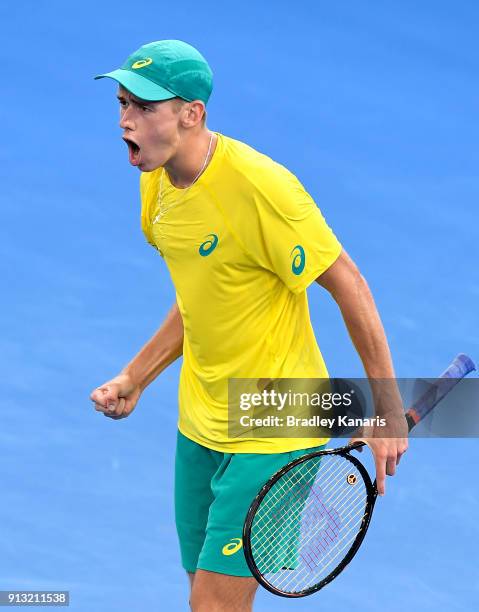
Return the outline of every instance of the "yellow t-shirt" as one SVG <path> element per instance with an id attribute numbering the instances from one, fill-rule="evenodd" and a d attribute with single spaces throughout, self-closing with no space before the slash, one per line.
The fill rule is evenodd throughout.
<path id="1" fill-rule="evenodd" d="M 299 378 L 328 376 L 310 321 L 306 287 L 332 264 L 341 253 L 341 246 L 312 199 L 295 176 L 284 167 L 245 144 L 218 133 L 217 145 L 211 161 L 197 182 L 187 189 L 175 188 L 162 168 L 141 175 L 142 229 L 149 243 L 159 250 L 171 274 L 184 326 L 183 360 L 179 388 L 179 429 L 185 436 L 202 445 L 221 452 L 274 453 L 312 447 L 324 443 L 327 439 L 309 438 L 228 438 L 228 378 Z M 161 215 L 158 199 L 161 182 L 161 191 Z"/>

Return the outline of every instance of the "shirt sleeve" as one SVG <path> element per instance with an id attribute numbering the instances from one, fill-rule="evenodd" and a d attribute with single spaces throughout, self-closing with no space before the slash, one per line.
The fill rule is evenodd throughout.
<path id="1" fill-rule="evenodd" d="M 296 177 L 281 165 L 275 164 L 274 172 L 262 173 L 261 179 L 257 181 L 253 190 L 254 196 L 254 231 L 248 233 L 247 246 L 251 256 L 263 267 L 276 274 L 293 293 L 300 293 L 319 276 L 331 266 L 341 253 L 342 247 L 332 230 L 327 224 L 320 210 Z"/>

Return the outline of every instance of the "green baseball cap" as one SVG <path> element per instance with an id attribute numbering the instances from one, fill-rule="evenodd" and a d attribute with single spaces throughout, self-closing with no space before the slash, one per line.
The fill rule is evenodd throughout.
<path id="1" fill-rule="evenodd" d="M 207 104 L 213 87 L 212 78 L 212 71 L 204 58 L 194 47 L 180 40 L 163 40 L 145 44 L 127 58 L 123 65 L 117 70 L 96 76 L 95 79 L 110 78 L 118 82 L 126 89 L 139 98 L 149 101 L 160 101 L 178 97 L 189 101 L 200 100 Z"/>

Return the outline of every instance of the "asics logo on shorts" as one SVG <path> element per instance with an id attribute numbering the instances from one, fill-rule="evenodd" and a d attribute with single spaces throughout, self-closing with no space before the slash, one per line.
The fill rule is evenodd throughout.
<path id="1" fill-rule="evenodd" d="M 232 538 L 231 541 L 222 548 L 222 554 L 226 556 L 229 556 L 234 554 L 239 551 L 242 547 L 243 543 L 241 538 Z"/>

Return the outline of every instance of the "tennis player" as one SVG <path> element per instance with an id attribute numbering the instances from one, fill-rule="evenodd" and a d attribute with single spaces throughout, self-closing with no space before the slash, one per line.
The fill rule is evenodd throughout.
<path id="1" fill-rule="evenodd" d="M 145 388 L 169 365 L 183 355 L 179 387 L 179 414 L 175 476 L 175 514 L 183 566 L 189 574 L 191 585 L 190 604 L 194 612 L 243 612 L 251 610 L 257 584 L 249 571 L 242 550 L 242 528 L 247 509 L 262 485 L 283 465 L 307 451 L 325 446 L 327 439 L 228 437 L 228 378 L 326 378 L 328 373 L 311 326 L 306 289 L 313 281 L 328 290 L 339 307 L 368 378 L 395 378 L 386 336 L 367 283 L 326 222 L 317 206 L 297 178 L 281 165 L 243 143 L 207 128 L 206 108 L 212 89 L 212 71 L 204 58 L 193 46 L 173 39 L 146 44 L 129 56 L 120 68 L 95 78 L 113 78 L 118 84 L 121 135 L 128 147 L 130 164 L 140 169 L 141 222 L 144 235 L 165 261 L 176 290 L 176 300 L 161 327 L 119 375 L 91 392 L 96 410 L 113 419 L 123 419 L 132 412 Z M 392 475 L 407 446 L 407 428 L 399 396 L 389 398 L 388 410 L 399 422 L 400 437 L 364 439 L 374 453 L 379 493 L 384 494 L 386 474 Z"/>

